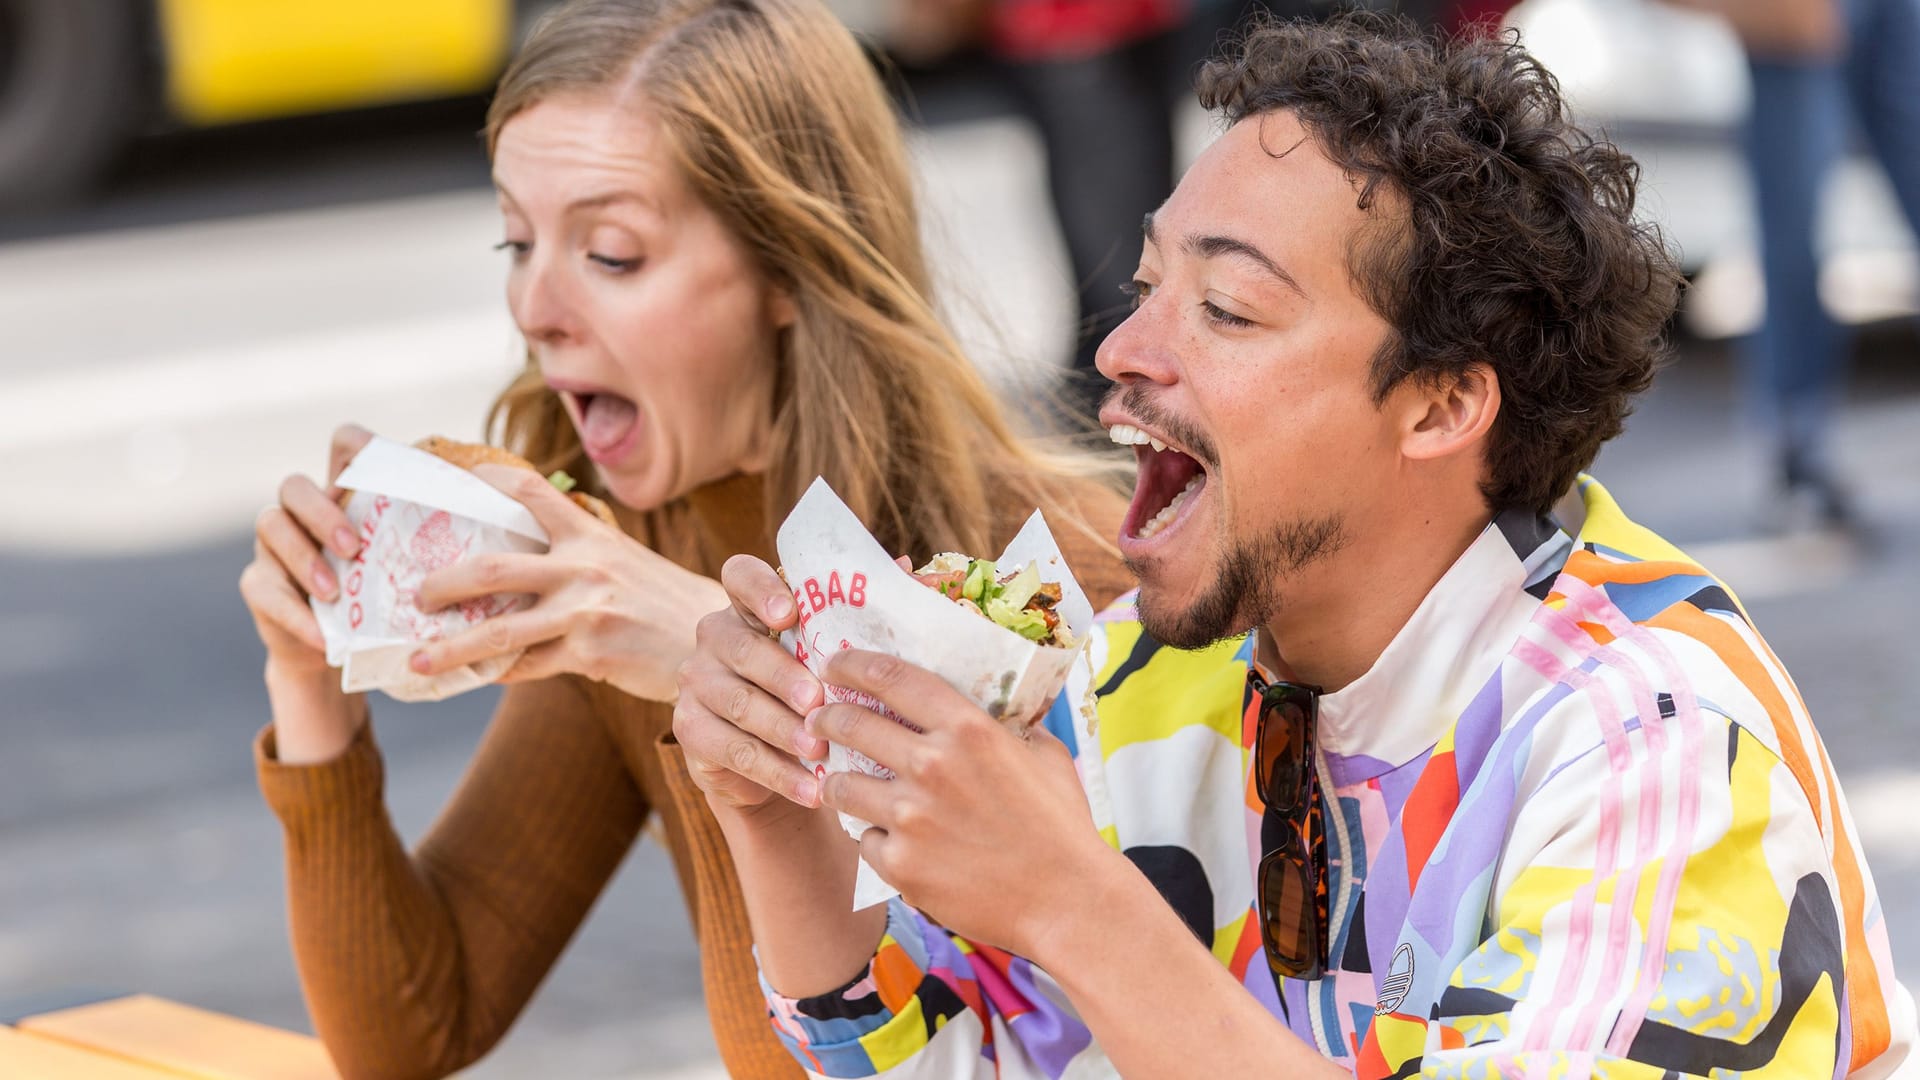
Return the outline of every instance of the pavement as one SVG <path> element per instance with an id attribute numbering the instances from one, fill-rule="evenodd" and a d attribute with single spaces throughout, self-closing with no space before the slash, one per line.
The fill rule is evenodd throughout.
<path id="1" fill-rule="evenodd" d="M 253 515 L 288 472 L 321 468 L 330 427 L 351 418 L 392 436 L 471 435 L 519 353 L 502 305 L 497 221 L 467 104 L 157 141 L 143 148 L 102 204 L 62 217 L 0 226 L 0 571 L 0 1001 L 88 989 L 140 990 L 291 1028 L 309 1030 L 286 942 L 278 829 L 253 785 L 249 740 L 266 720 L 259 648 L 235 589 Z M 1632 512 L 1722 571 L 1800 682 L 1852 802 L 1904 971 L 1920 973 L 1920 817 L 1910 810 L 1920 759 L 1908 679 L 1920 662 L 1910 611 L 1920 591 L 1920 352 L 1908 330 L 1877 332 L 1844 417 L 1840 453 L 1875 532 L 1867 543 L 1759 536 L 1752 524 L 1763 493 L 1738 424 L 1725 350 L 1692 341 L 1596 469 Z M 651 839 L 638 845 L 565 956 L 499 1049 L 466 1076 L 717 1077 L 700 998 L 697 961 L 666 855 Z M 1014 395 L 1046 382 L 1069 337 L 1070 275 L 1046 206 L 1039 145 L 1025 126 L 992 115 L 939 124 L 914 142 L 945 305 L 994 379 Z M 392 815 L 403 835 L 418 836 L 457 783 L 494 700 L 484 691 L 434 706 L 376 705 Z"/>

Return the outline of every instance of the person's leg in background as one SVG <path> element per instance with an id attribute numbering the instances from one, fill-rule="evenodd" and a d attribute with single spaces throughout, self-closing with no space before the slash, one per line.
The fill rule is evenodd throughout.
<path id="1" fill-rule="evenodd" d="M 1846 66 L 1847 82 L 1853 108 L 1877 158 L 1885 170 L 1910 226 L 1920 235 L 1920 0 L 1852 0 L 1849 11 L 1850 47 Z"/>
<path id="2" fill-rule="evenodd" d="M 1832 472 L 1827 446 L 1832 414 L 1844 377 L 1846 340 L 1820 301 L 1816 223 L 1821 190 L 1843 148 L 1847 127 L 1837 62 L 1750 56 L 1753 96 L 1745 144 L 1755 194 L 1766 308 L 1763 324 L 1742 349 L 1745 381 L 1757 420 L 1772 441 L 1780 493 L 1789 500 L 1810 497 L 1821 517 L 1832 523 L 1844 522 L 1850 511 Z"/>
<path id="3" fill-rule="evenodd" d="M 1160 36 L 1086 57 L 1015 64 L 1012 69 L 1027 111 L 1039 127 L 1046 149 L 1049 187 L 1079 294 L 1076 346 L 1062 404 L 1077 419 L 1091 420 L 1107 385 L 1093 368 L 1097 346 L 1129 310 L 1121 287 L 1130 282 L 1138 262 L 1143 218 L 1167 197 L 1173 181 L 1173 101 L 1168 91 Z"/>

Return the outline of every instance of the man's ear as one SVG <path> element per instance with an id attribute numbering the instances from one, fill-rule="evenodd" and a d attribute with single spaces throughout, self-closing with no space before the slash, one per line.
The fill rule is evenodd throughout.
<path id="1" fill-rule="evenodd" d="M 1503 403 L 1498 378 L 1489 364 L 1477 361 L 1457 375 L 1441 382 L 1414 388 L 1409 398 L 1401 447 L 1404 457 L 1414 460 L 1436 460 L 1477 449 L 1487 436 Z"/>

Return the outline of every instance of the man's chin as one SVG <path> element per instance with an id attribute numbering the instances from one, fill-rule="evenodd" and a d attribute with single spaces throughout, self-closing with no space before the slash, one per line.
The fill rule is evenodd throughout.
<path id="1" fill-rule="evenodd" d="M 1136 604 L 1137 615 L 1146 634 L 1164 645 L 1185 650 L 1198 650 L 1245 633 L 1252 624 L 1236 617 L 1238 612 L 1220 610 L 1217 601 L 1208 596 L 1197 602 L 1170 597 L 1162 590 L 1144 581 L 1140 587 Z"/>

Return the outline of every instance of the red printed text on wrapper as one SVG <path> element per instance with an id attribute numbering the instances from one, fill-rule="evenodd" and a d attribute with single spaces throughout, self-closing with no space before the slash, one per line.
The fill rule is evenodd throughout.
<path id="1" fill-rule="evenodd" d="M 359 551 L 351 559 L 351 568 L 345 582 L 345 591 L 349 601 L 348 619 L 350 627 L 356 630 L 360 628 L 365 616 L 360 597 L 365 583 L 364 572 L 368 554 L 379 523 L 392 501 L 383 495 L 373 498 L 371 509 L 360 526 L 361 544 Z"/>

